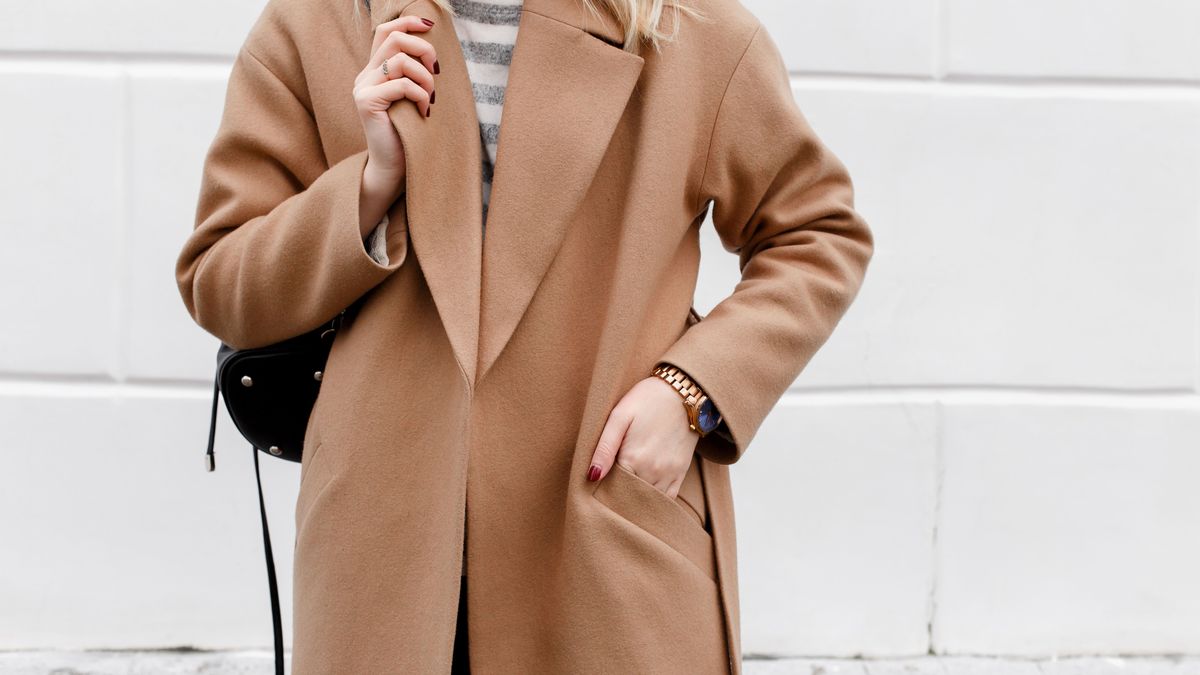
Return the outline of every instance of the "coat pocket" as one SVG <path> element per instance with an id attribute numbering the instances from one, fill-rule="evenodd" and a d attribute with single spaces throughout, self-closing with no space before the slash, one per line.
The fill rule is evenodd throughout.
<path id="1" fill-rule="evenodd" d="M 611 510 L 663 542 L 686 558 L 712 580 L 716 580 L 715 563 L 712 538 L 707 529 L 706 509 L 703 503 L 703 492 L 699 485 L 699 457 L 695 455 L 678 497 L 672 498 L 644 479 L 616 463 L 595 489 L 593 496 Z"/>

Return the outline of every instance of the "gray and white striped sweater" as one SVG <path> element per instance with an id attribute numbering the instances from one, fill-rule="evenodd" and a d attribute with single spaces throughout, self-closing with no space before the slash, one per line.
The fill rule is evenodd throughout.
<path id="1" fill-rule="evenodd" d="M 453 24 L 461 46 L 472 86 L 480 130 L 483 218 L 485 230 L 497 153 L 503 104 L 512 52 L 515 43 L 523 0 L 449 0 L 455 11 Z M 387 214 L 368 237 L 366 244 L 371 256 L 383 264 L 387 264 L 386 241 Z"/>

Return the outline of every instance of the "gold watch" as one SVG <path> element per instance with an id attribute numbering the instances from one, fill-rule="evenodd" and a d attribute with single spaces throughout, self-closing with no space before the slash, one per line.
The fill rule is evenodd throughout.
<path id="1" fill-rule="evenodd" d="M 721 416 L 713 403 L 699 386 L 685 373 L 676 366 L 666 363 L 660 363 L 652 371 L 652 375 L 662 379 L 672 386 L 683 398 L 683 404 L 688 416 L 689 427 L 703 437 L 717 428 L 721 422 Z"/>

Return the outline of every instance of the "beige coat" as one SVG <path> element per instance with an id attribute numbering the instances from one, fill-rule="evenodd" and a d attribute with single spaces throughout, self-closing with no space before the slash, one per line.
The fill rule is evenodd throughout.
<path id="1" fill-rule="evenodd" d="M 591 17 L 578 0 L 526 0 L 511 67 L 486 237 L 481 236 L 480 142 L 472 92 L 452 21 L 429 0 L 377 0 L 357 24 L 350 0 L 270 0 L 233 65 L 223 118 L 205 162 L 196 226 L 178 258 L 177 281 L 186 307 L 199 326 L 236 348 L 263 346 L 314 328 L 365 294 L 362 310 L 336 337 L 307 432 L 295 518 L 293 672 L 297 673 L 448 673 L 462 560 L 467 564 L 471 664 L 475 673 L 741 673 L 734 509 L 728 467 L 743 455 L 769 411 L 832 332 L 859 290 L 874 245 L 843 164 L 822 144 L 794 102 L 785 66 L 770 35 L 736 0 L 693 0 L 712 21 L 683 18 L 679 38 L 660 53 L 622 51 L 616 23 Z M 434 18 L 436 25 L 422 36 L 436 46 L 441 68 L 431 117 L 404 100 L 389 109 L 409 160 L 406 192 L 389 210 L 386 266 L 369 257 L 358 229 L 358 199 L 367 146 L 351 95 L 353 81 L 369 57 L 373 26 L 403 13 Z M 689 478 L 675 499 L 618 465 L 598 484 L 585 475 L 608 412 L 660 360 L 680 365 L 711 395 L 729 426 L 733 442 L 712 434 L 700 441 Z M 699 322 L 689 319 L 699 264 L 699 231 L 712 200 L 715 229 L 741 265 L 742 283 Z"/>

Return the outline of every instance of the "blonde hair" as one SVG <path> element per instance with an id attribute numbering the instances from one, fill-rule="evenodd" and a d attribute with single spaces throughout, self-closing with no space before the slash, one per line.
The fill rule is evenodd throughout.
<path id="1" fill-rule="evenodd" d="M 705 18 L 703 14 L 679 0 L 580 0 L 595 17 L 603 10 L 608 11 L 615 19 L 624 34 L 623 47 L 626 51 L 634 51 L 640 42 L 648 42 L 656 51 L 660 50 L 663 42 L 673 40 L 677 37 L 679 29 L 679 16 L 681 12 L 701 20 Z M 449 0 L 430 0 L 452 17 L 454 13 Z M 671 32 L 665 32 L 662 28 L 663 19 L 668 9 L 672 15 Z M 369 10 L 371 0 L 362 0 L 363 5 Z M 357 12 L 359 8 L 359 0 L 353 0 Z"/>

